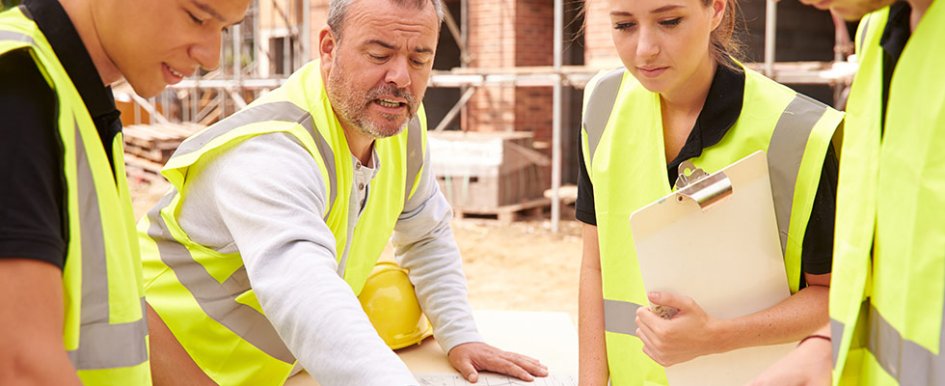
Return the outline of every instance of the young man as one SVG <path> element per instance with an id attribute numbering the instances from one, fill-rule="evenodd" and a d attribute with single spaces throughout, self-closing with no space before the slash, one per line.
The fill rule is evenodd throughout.
<path id="1" fill-rule="evenodd" d="M 936 385 L 945 383 L 945 356 L 941 355 L 945 342 L 945 306 L 945 255 L 941 254 L 945 231 L 941 218 L 945 210 L 945 179 L 941 149 L 945 144 L 945 72 L 941 68 L 945 52 L 940 40 L 945 34 L 945 2 L 929 0 L 890 1 L 858 0 L 819 1 L 818 8 L 827 7 L 851 20 L 863 16 L 856 38 L 857 56 L 860 66 L 850 93 L 840 166 L 833 280 L 830 293 L 830 327 L 825 326 L 815 338 L 802 341 L 798 348 L 755 381 L 759 385 L 830 384 L 832 367 L 833 384 L 868 385 Z"/>
<path id="2" fill-rule="evenodd" d="M 479 370 L 495 371 L 528 380 L 547 372 L 535 359 L 501 351 L 482 342 L 472 318 L 458 252 L 449 227 L 451 212 L 430 171 L 425 140 L 426 124 L 421 104 L 430 76 L 443 9 L 440 0 L 335 0 L 330 4 L 328 24 L 319 34 L 319 59 L 296 72 L 285 85 L 254 102 L 251 106 L 184 142 L 162 171 L 174 188 L 140 225 L 147 298 L 167 330 L 204 374 L 218 384 L 282 385 L 298 362 L 322 385 L 398 386 L 419 384 L 406 367 L 379 337 L 355 298 L 392 234 L 398 260 L 408 272 L 425 313 L 430 317 L 436 337 L 455 369 L 474 382 Z"/>
<path id="3" fill-rule="evenodd" d="M 0 301 L 0 384 L 101 385 L 150 385 L 149 368 L 138 250 L 124 170 L 120 123 L 109 85 L 123 78 L 142 96 L 152 96 L 201 67 L 215 68 L 218 61 L 222 28 L 242 20 L 249 0 L 29 0 L 0 14 L 0 141 L 0 177 L 5 183 L 0 192 L 0 289 L 5 294 Z"/>

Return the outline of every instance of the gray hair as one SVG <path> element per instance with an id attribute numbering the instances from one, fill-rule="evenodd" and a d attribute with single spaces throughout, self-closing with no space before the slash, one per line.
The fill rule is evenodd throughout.
<path id="1" fill-rule="evenodd" d="M 327 23 L 337 39 L 340 41 L 343 27 L 343 23 L 348 10 L 355 0 L 331 0 L 329 6 Z M 418 10 L 424 9 L 427 4 L 432 4 L 439 20 L 442 21 L 444 17 L 444 10 L 442 4 L 442 0 L 385 0 L 402 7 L 412 7 Z"/>

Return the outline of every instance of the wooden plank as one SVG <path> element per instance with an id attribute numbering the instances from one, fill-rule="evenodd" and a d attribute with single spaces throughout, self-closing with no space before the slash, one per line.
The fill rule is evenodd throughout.
<path id="1" fill-rule="evenodd" d="M 460 209 L 454 208 L 454 213 L 457 218 L 469 218 L 474 217 L 481 218 L 483 217 L 494 218 L 503 223 L 509 223 L 521 219 L 531 217 L 536 217 L 542 214 L 545 208 L 550 208 L 551 200 L 547 198 L 541 198 L 511 205 L 507 205 L 492 209 L 482 208 L 464 208 Z"/>

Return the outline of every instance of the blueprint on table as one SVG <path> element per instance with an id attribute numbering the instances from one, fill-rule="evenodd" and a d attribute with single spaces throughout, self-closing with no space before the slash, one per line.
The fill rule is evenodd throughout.
<path id="1" fill-rule="evenodd" d="M 506 376 L 480 373 L 479 381 L 474 384 L 467 381 L 458 374 L 416 374 L 421 386 L 465 386 L 469 385 L 474 386 L 577 386 L 577 376 L 553 374 L 543 378 L 537 378 L 532 382 L 527 382 Z"/>

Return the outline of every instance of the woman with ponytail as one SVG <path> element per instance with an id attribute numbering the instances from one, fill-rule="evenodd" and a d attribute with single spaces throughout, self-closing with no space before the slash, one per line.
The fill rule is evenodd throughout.
<path id="1" fill-rule="evenodd" d="M 844 115 L 744 67 L 737 60 L 735 38 L 737 5 L 735 0 L 608 0 L 614 44 L 625 67 L 595 76 L 585 91 L 577 218 L 584 223 L 584 243 L 579 296 L 580 385 L 613 386 L 666 384 L 665 367 L 703 356 L 748 347 L 800 341 L 827 322 L 827 301 L 832 254 L 837 158 L 830 143 Z M 628 218 L 632 212 L 672 192 L 680 163 L 687 160 L 710 174 L 760 149 L 767 153 L 782 246 L 792 296 L 766 310 L 733 319 L 719 319 L 706 314 L 691 298 L 677 294 L 644 291 Z"/>

